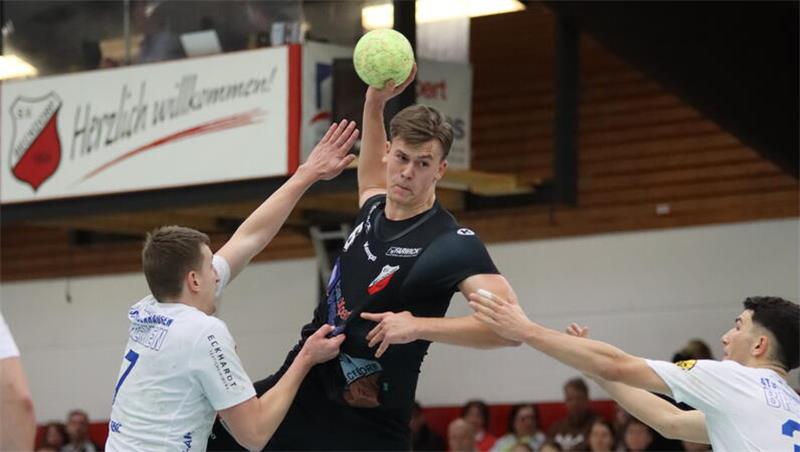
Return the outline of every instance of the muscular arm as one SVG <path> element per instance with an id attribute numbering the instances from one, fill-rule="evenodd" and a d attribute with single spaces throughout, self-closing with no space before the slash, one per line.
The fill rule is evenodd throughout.
<path id="1" fill-rule="evenodd" d="M 362 318 L 379 322 L 367 335 L 370 347 L 380 344 L 376 352 L 376 357 L 380 357 L 391 344 L 402 344 L 421 339 L 430 341 L 484 349 L 519 345 L 519 341 L 509 340 L 497 334 L 477 319 L 474 315 L 450 318 L 428 317 L 415 317 L 407 311 L 397 313 L 392 312 L 376 313 L 361 313 Z M 502 275 L 490 274 L 480 274 L 466 278 L 459 286 L 462 292 L 478 287 L 492 287 L 500 293 L 509 294 L 513 292 L 507 281 Z"/>
<path id="2" fill-rule="evenodd" d="M 10 357 L 0 360 L 0 414 L 0 450 L 33 450 L 36 423 L 32 401 L 25 375 L 19 357 Z"/>
<path id="3" fill-rule="evenodd" d="M 604 389 L 627 411 L 637 418 L 656 430 L 661 435 L 668 438 L 684 440 L 697 443 L 710 444 L 706 427 L 705 416 L 702 412 L 696 410 L 688 411 L 681 410 L 665 400 L 644 390 L 625 385 L 621 383 L 607 381 L 592 375 L 588 375 Z"/>
<path id="4" fill-rule="evenodd" d="M 366 200 L 373 196 L 386 192 L 385 163 L 383 159 L 388 147 L 384 124 L 384 110 L 388 101 L 393 97 L 401 93 L 414 79 L 416 72 L 415 64 L 409 77 L 402 85 L 395 87 L 392 81 L 388 82 L 384 88 L 379 90 L 372 87 L 368 88 L 363 111 L 362 127 L 363 133 L 357 171 L 358 180 L 359 208 L 363 205 Z"/>
<path id="5" fill-rule="evenodd" d="M 254 397 L 244 402 L 219 412 L 221 419 L 239 443 L 250 450 L 261 450 L 273 435 L 283 420 L 302 382 L 312 367 L 317 363 L 323 362 L 335 357 L 345 336 L 341 335 L 329 339 L 325 336 L 332 331 L 332 327 L 324 325 L 308 339 L 300 353 L 275 386 L 258 398 Z"/>
<path id="6" fill-rule="evenodd" d="M 359 135 L 354 123 L 343 122 L 333 125 L 312 152 L 307 161 L 274 193 L 265 201 L 243 222 L 230 239 L 217 253 L 229 263 L 231 270 L 231 280 L 259 253 L 263 250 L 278 232 L 298 201 L 309 187 L 319 180 L 334 178 L 355 158 L 346 154 Z"/>

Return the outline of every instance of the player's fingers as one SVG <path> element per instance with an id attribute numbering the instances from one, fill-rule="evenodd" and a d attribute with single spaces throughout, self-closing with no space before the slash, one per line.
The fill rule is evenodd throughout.
<path id="1" fill-rule="evenodd" d="M 388 313 L 390 312 L 376 313 L 362 312 L 361 315 L 362 318 L 368 320 L 379 322 L 385 317 L 392 313 Z"/>
<path id="2" fill-rule="evenodd" d="M 367 334 L 366 339 L 368 341 L 370 341 L 382 331 L 382 326 L 383 325 L 379 324 L 376 326 Z"/>
<path id="3" fill-rule="evenodd" d="M 338 128 L 338 124 L 334 122 L 329 128 L 326 133 L 320 141 L 320 143 L 322 143 L 327 142 L 336 130 Z"/>
<path id="4" fill-rule="evenodd" d="M 471 301 L 472 302 L 469 302 L 470 307 L 477 313 L 481 314 L 489 318 L 495 319 L 494 318 L 494 312 L 489 308 L 477 303 L 475 303 Z"/>
<path id="5" fill-rule="evenodd" d="M 347 125 L 342 131 L 342 133 L 338 135 L 336 140 L 334 143 L 334 147 L 338 150 L 350 137 L 355 130 L 356 124 L 354 121 L 350 121 Z"/>
<path id="6" fill-rule="evenodd" d="M 336 141 L 346 129 L 346 128 L 348 124 L 348 120 L 346 119 L 342 119 L 338 125 L 338 126 L 331 136 L 329 140 L 329 142 L 335 143 Z"/>
<path id="7" fill-rule="evenodd" d="M 475 315 L 478 320 L 490 325 L 491 326 L 498 326 L 497 322 L 493 319 L 481 313 L 476 313 Z"/>
<path id="8" fill-rule="evenodd" d="M 375 355 L 376 358 L 380 358 L 385 352 L 388 348 L 390 344 L 388 340 L 384 340 L 379 347 L 376 352 Z"/>
<path id="9" fill-rule="evenodd" d="M 318 337 L 323 337 L 323 338 L 333 331 L 334 327 L 333 326 L 328 324 L 324 324 L 312 335 Z"/>
<path id="10" fill-rule="evenodd" d="M 339 153 L 339 155 L 343 155 L 347 154 L 355 143 L 358 138 L 360 133 L 358 129 L 354 129 L 349 135 L 346 141 L 341 144 L 337 149 Z"/>
<path id="11" fill-rule="evenodd" d="M 340 172 L 350 165 L 354 160 L 355 160 L 356 156 L 351 154 L 351 155 L 346 156 L 341 160 L 337 166 L 336 171 Z"/>

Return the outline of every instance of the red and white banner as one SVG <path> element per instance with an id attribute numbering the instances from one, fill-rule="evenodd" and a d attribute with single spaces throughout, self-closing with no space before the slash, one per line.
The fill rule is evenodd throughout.
<path id="1" fill-rule="evenodd" d="M 299 156 L 300 48 L 292 46 L 238 52 L 208 57 L 4 83 L 0 87 L 0 201 L 4 204 L 202 184 L 284 175 L 295 170 Z"/>

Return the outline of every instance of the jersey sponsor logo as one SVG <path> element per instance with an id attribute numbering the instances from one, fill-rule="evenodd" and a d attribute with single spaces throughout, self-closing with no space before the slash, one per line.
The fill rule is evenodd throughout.
<path id="1" fill-rule="evenodd" d="M 385 265 L 382 269 L 378 276 L 371 282 L 367 289 L 369 295 L 373 295 L 379 292 L 385 288 L 389 283 L 393 276 L 396 271 L 399 270 L 400 266 L 395 266 Z"/>
<path id="2" fill-rule="evenodd" d="M 396 257 L 407 258 L 414 257 L 418 256 L 421 252 L 423 248 L 417 248 L 395 247 L 394 246 L 389 248 L 385 255 L 391 257 Z"/>
<path id="3" fill-rule="evenodd" d="M 209 347 L 209 354 L 213 361 L 217 370 L 219 376 L 226 389 L 238 389 L 239 386 L 234 375 L 229 366 L 228 360 L 223 351 L 220 342 L 216 339 L 215 335 L 212 334 L 207 336 L 207 340 Z"/>
<path id="4" fill-rule="evenodd" d="M 347 252 L 349 248 L 352 244 L 357 236 L 362 232 L 363 226 L 363 222 L 357 225 L 353 230 L 346 240 L 343 248 L 344 252 Z"/>
<path id="5" fill-rule="evenodd" d="M 688 371 L 695 367 L 697 360 L 691 359 L 693 360 L 689 360 L 679 361 L 675 363 L 678 367 L 685 371 Z"/>
<path id="6" fill-rule="evenodd" d="M 192 445 L 192 432 L 187 432 L 183 437 L 183 444 L 186 448 L 183 450 L 188 452 L 191 449 Z"/>
<path id="7" fill-rule="evenodd" d="M 471 236 L 475 235 L 474 231 L 470 230 L 472 229 L 465 228 L 461 228 L 457 230 L 457 234 L 459 235 L 466 236 Z"/>
<path id="8" fill-rule="evenodd" d="M 120 433 L 122 426 L 123 425 L 119 422 L 115 421 L 112 418 L 109 423 L 109 430 L 114 433 Z"/>
<path id="9" fill-rule="evenodd" d="M 131 309 L 129 312 L 129 319 L 133 322 L 144 324 L 153 324 L 167 326 L 167 327 L 171 326 L 174 321 L 174 319 L 168 317 L 163 315 L 157 314 L 153 314 L 147 311 L 141 312 L 137 309 Z"/>
<path id="10" fill-rule="evenodd" d="M 340 298 L 336 305 L 337 307 L 337 315 L 340 319 L 345 320 L 347 320 L 350 316 L 352 312 L 346 308 L 345 298 Z"/>
<path id="11" fill-rule="evenodd" d="M 377 258 L 371 251 L 369 247 L 369 242 L 365 240 L 363 247 L 368 260 L 373 262 L 377 260 Z"/>

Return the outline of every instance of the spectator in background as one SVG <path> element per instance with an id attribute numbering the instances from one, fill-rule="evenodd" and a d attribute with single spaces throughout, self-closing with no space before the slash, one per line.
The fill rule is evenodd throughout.
<path id="1" fill-rule="evenodd" d="M 19 356 L 19 351 L 1 312 L 0 314 L 0 450 L 31 450 L 34 442 L 36 426 L 33 404 L 24 371 Z"/>
<path id="2" fill-rule="evenodd" d="M 462 418 L 457 418 L 448 425 L 448 451 L 453 452 L 476 452 L 475 439 L 476 431 L 474 426 Z"/>
<path id="3" fill-rule="evenodd" d="M 590 426 L 587 437 L 586 446 L 586 450 L 593 452 L 610 452 L 616 450 L 616 445 L 617 441 L 614 429 L 610 422 L 600 417 L 597 417 Z"/>
<path id="4" fill-rule="evenodd" d="M 490 415 L 489 408 L 483 401 L 477 400 L 471 400 L 466 403 L 462 409 L 462 418 L 472 425 L 475 430 L 475 441 L 476 449 L 480 452 L 485 452 L 490 451 L 497 438 L 487 431 L 490 420 Z"/>
<path id="5" fill-rule="evenodd" d="M 653 443 L 653 432 L 651 428 L 639 420 L 632 417 L 626 425 L 624 430 L 623 437 L 624 450 L 631 452 L 641 452 L 650 450 Z"/>
<path id="6" fill-rule="evenodd" d="M 510 449 L 510 452 L 536 452 L 536 450 L 530 447 L 530 445 L 524 442 L 519 442 L 514 445 L 512 449 Z"/>
<path id="7" fill-rule="evenodd" d="M 68 442 L 61 450 L 61 452 L 96 452 L 102 450 L 101 447 L 91 441 L 88 434 L 89 428 L 89 418 L 87 412 L 77 409 L 70 411 L 67 418 L 66 429 L 68 438 Z"/>
<path id="8" fill-rule="evenodd" d="M 445 450 L 444 440 L 438 435 L 430 429 L 428 425 L 421 407 L 418 402 L 415 401 L 412 407 L 412 411 L 409 425 L 411 432 L 411 450 L 416 451 L 441 451 Z"/>
<path id="9" fill-rule="evenodd" d="M 537 413 L 534 406 L 530 404 L 517 404 L 512 407 L 509 417 L 508 424 L 508 433 L 497 440 L 492 448 L 492 452 L 509 452 L 515 450 L 517 445 L 521 443 L 528 446 L 533 451 L 537 451 L 546 440 L 545 434 L 539 430 Z"/>
<path id="10" fill-rule="evenodd" d="M 68 438 L 65 426 L 63 423 L 57 422 L 51 422 L 45 425 L 44 430 L 40 444 L 36 451 L 40 452 L 49 451 L 59 452 L 66 443 Z"/>
<path id="11" fill-rule="evenodd" d="M 562 452 L 563 448 L 557 443 L 551 440 L 547 440 L 540 448 L 538 452 Z"/>
<path id="12" fill-rule="evenodd" d="M 695 338 L 690 340 L 685 346 L 674 354 L 672 362 L 677 362 L 692 359 L 714 359 L 713 355 L 709 346 L 703 340 Z"/>
<path id="13" fill-rule="evenodd" d="M 553 425 L 548 432 L 548 437 L 561 446 L 564 451 L 576 450 L 586 439 L 586 433 L 597 415 L 590 410 L 588 386 L 582 378 L 574 378 L 566 382 L 563 387 L 567 412 L 567 416 Z"/>

